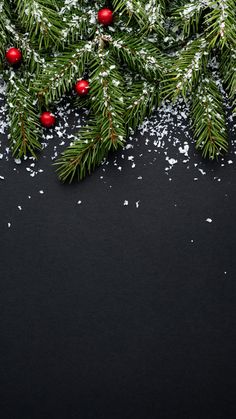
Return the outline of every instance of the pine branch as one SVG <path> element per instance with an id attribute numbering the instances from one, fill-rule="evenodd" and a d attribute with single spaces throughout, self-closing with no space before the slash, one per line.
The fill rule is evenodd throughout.
<path id="1" fill-rule="evenodd" d="M 200 20 L 202 16 L 204 11 L 207 9 L 209 1 L 207 0 L 194 0 L 189 2 L 174 10 L 173 14 L 173 18 L 175 23 L 182 31 L 185 37 L 189 37 L 191 33 L 195 33 L 199 31 L 200 27 Z"/>
<path id="2" fill-rule="evenodd" d="M 26 66 L 28 71 L 35 77 L 37 76 L 42 68 L 45 64 L 45 58 L 41 55 L 40 54 L 35 47 L 35 45 L 32 45 L 30 39 L 29 39 L 27 34 L 23 35 L 16 32 L 14 33 L 15 45 L 22 50 L 23 61 Z"/>
<path id="3" fill-rule="evenodd" d="M 160 63 L 161 57 L 160 51 L 151 43 L 146 42 L 133 36 L 122 35 L 118 37 L 114 37 L 110 43 L 110 47 L 113 53 L 118 59 L 120 61 L 126 64 L 132 70 L 139 73 L 144 76 L 148 79 L 153 80 L 153 79 L 160 80 L 162 76 L 162 67 Z"/>
<path id="4" fill-rule="evenodd" d="M 57 43 L 59 38 L 60 38 L 61 30 L 63 26 L 58 14 L 59 7 L 62 3 L 61 1 L 49 0 L 15 0 L 17 13 L 18 13 L 21 24 L 29 34 L 32 43 L 37 43 L 39 49 L 45 48 L 47 49 Z"/>
<path id="5" fill-rule="evenodd" d="M 73 107 L 73 108 L 80 109 L 91 109 L 91 99 L 90 95 L 85 97 L 80 97 L 82 96 L 74 95 L 76 96 L 72 96 L 71 103 Z"/>
<path id="6" fill-rule="evenodd" d="M 128 127 L 136 128 L 145 118 L 150 115 L 153 110 L 158 106 L 159 102 L 159 98 L 158 85 L 155 85 L 146 81 L 137 81 L 132 83 L 129 87 L 127 92 L 126 105 L 126 109 L 124 118 L 127 126 Z"/>
<path id="7" fill-rule="evenodd" d="M 91 64 L 91 86 L 90 90 L 91 100 L 91 107 L 95 116 L 94 121 L 84 129 L 80 135 L 80 139 L 69 146 L 55 164 L 59 166 L 57 170 L 60 179 L 63 181 L 68 180 L 71 182 L 77 172 L 79 179 L 83 179 L 88 171 L 89 174 L 102 160 L 111 150 L 115 150 L 119 147 L 124 145 L 126 132 L 125 131 L 123 116 L 124 107 L 123 92 L 123 80 L 118 70 L 114 59 L 104 47 L 103 41 L 101 40 L 99 51 Z"/>
<path id="8" fill-rule="evenodd" d="M 96 26 L 93 22 L 96 22 L 96 17 L 97 9 L 94 4 L 88 7 L 85 13 L 83 2 L 78 2 L 76 3 L 72 2 L 64 5 L 64 6 L 60 11 L 60 15 L 63 21 L 64 28 L 61 32 L 61 37 L 60 41 L 64 46 L 72 43 L 76 43 L 80 40 L 86 40 L 90 39 L 95 34 Z"/>
<path id="9" fill-rule="evenodd" d="M 32 89 L 38 96 L 39 100 L 44 102 L 48 106 L 49 104 L 63 96 L 68 90 L 72 88 L 73 84 L 76 80 L 76 78 L 81 78 L 85 72 L 85 68 L 91 57 L 95 46 L 94 42 L 88 42 L 80 41 L 73 49 L 72 51 L 65 51 L 48 63 L 46 67 L 35 81 L 33 84 Z"/>
<path id="10" fill-rule="evenodd" d="M 109 51 L 104 49 L 105 45 L 101 39 L 98 53 L 94 58 L 91 64 L 91 87 L 90 92 L 92 101 L 91 106 L 93 111 L 101 125 L 101 134 L 102 140 L 109 140 L 110 142 L 115 148 L 123 142 L 125 135 L 125 131 L 123 117 L 124 106 L 123 87 L 123 79 L 121 74 L 117 67 L 115 58 L 111 54 Z"/>
<path id="11" fill-rule="evenodd" d="M 230 45 L 236 47 L 236 27 L 235 23 L 236 19 L 236 13 L 235 0 L 223 0 L 219 1 L 210 1 L 209 5 L 212 9 L 211 10 L 206 17 L 206 22 L 208 34 L 207 35 L 207 39 L 211 47 L 213 47 L 218 44 L 219 44 L 222 49 L 226 44 L 229 48 Z"/>
<path id="12" fill-rule="evenodd" d="M 191 93 L 194 87 L 197 83 L 200 76 L 202 72 L 206 68 L 207 62 L 209 58 L 208 46 L 205 39 L 202 35 L 201 37 L 195 39 L 188 42 L 186 47 L 180 52 L 176 59 L 170 72 L 166 74 L 163 83 L 163 91 L 162 93 L 165 98 L 170 98 L 175 99 L 181 94 L 185 99 L 189 93 Z"/>
<path id="13" fill-rule="evenodd" d="M 5 1 L 0 1 L 0 57 L 1 61 L 4 59 L 5 54 L 8 42 L 8 30 L 9 18 L 10 12 L 8 3 Z M 0 70 L 1 68 L 1 62 L 0 63 Z"/>
<path id="14" fill-rule="evenodd" d="M 13 45 L 21 50 L 23 57 L 23 61 L 27 66 L 30 72 L 37 74 L 40 68 L 43 64 L 44 60 L 35 48 L 35 45 L 32 45 L 27 33 L 23 34 L 19 32 L 15 24 L 10 19 L 10 10 L 9 5 L 6 0 L 0 6 L 0 58 L 1 56 L 3 61 L 8 46 Z"/>
<path id="15" fill-rule="evenodd" d="M 146 33 L 155 32 L 162 36 L 165 34 L 165 27 L 164 23 L 165 21 L 164 16 L 166 3 L 162 0 L 150 0 L 146 1 L 140 0 L 133 0 L 129 1 L 119 0 L 113 0 L 113 6 L 116 12 L 120 12 L 120 14 L 127 14 L 130 20 L 134 19 L 137 23 L 142 32 Z"/>
<path id="16" fill-rule="evenodd" d="M 230 50 L 227 48 L 225 48 L 221 56 L 221 63 L 220 68 L 223 80 L 225 84 L 226 88 L 227 91 L 232 102 L 233 108 L 233 113 L 236 114 L 236 49 L 234 50 Z"/>
<path id="17" fill-rule="evenodd" d="M 19 33 L 14 25 L 9 23 L 7 26 L 8 33 L 12 42 L 15 46 L 21 50 L 23 58 L 23 61 L 26 71 L 29 71 L 35 77 L 39 72 L 42 67 L 45 63 L 45 59 L 40 54 L 37 50 L 37 46 L 31 44 L 31 40 L 29 38 L 27 33 L 23 34 Z"/>
<path id="18" fill-rule="evenodd" d="M 11 123 L 10 124 L 10 145 L 12 150 L 13 156 L 20 158 L 28 153 L 36 157 L 35 152 L 41 149 L 41 145 L 38 140 L 40 132 L 40 127 L 37 112 L 36 112 L 32 97 L 29 92 L 29 90 L 26 86 L 24 81 L 17 80 L 14 75 L 14 73 L 11 73 L 10 80 L 8 84 L 7 97 L 7 101 Z"/>
<path id="19" fill-rule="evenodd" d="M 210 74 L 208 73 L 202 75 L 198 82 L 197 88 L 192 98 L 191 112 L 192 120 L 192 125 L 194 130 L 194 134 L 197 139 L 196 148 L 201 150 L 203 157 L 208 157 L 212 159 L 216 158 L 220 154 L 228 150 L 227 136 L 223 103 L 222 97 L 216 83 L 212 78 Z"/>
<path id="20" fill-rule="evenodd" d="M 86 175 L 91 173 L 102 161 L 107 155 L 110 149 L 110 141 L 103 141 L 101 137 L 100 124 L 96 120 L 92 120 L 85 128 L 80 131 L 80 139 L 72 143 L 62 154 L 58 160 L 53 164 L 57 166 L 57 172 L 59 179 L 63 182 L 68 181 L 71 183 L 77 174 L 78 180 L 82 180 Z"/>

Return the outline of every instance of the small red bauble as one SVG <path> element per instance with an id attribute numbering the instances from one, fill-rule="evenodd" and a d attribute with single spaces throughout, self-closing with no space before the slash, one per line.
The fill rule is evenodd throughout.
<path id="1" fill-rule="evenodd" d="M 99 10 L 98 15 L 98 22 L 103 25 L 106 26 L 112 24 L 113 20 L 113 13 L 110 9 L 106 8 L 102 8 L 104 9 Z"/>
<path id="2" fill-rule="evenodd" d="M 11 65 L 17 64 L 21 61 L 22 57 L 21 51 L 19 49 L 12 47 L 7 51 L 5 55 L 6 57 L 7 62 Z"/>
<path id="3" fill-rule="evenodd" d="M 88 94 L 89 88 L 89 82 L 86 80 L 79 80 L 75 85 L 75 89 L 78 95 L 82 96 L 86 96 Z"/>
<path id="4" fill-rule="evenodd" d="M 50 128 L 54 126 L 56 122 L 56 119 L 54 115 L 50 112 L 43 112 L 40 117 L 40 121 L 43 126 L 47 128 Z"/>

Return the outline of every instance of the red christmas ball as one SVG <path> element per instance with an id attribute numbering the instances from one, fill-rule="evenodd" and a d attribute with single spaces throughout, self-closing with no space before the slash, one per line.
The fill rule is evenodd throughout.
<path id="1" fill-rule="evenodd" d="M 79 80 L 75 85 L 75 89 L 78 95 L 82 96 L 86 96 L 88 94 L 89 88 L 89 82 L 86 80 Z"/>
<path id="2" fill-rule="evenodd" d="M 43 112 L 40 117 L 40 121 L 43 126 L 47 128 L 50 128 L 54 126 L 56 122 L 56 119 L 54 115 L 50 112 Z"/>
<path id="3" fill-rule="evenodd" d="M 12 47 L 7 51 L 5 55 L 6 57 L 7 62 L 11 65 L 17 64 L 21 61 L 22 57 L 21 51 L 19 49 Z"/>
<path id="4" fill-rule="evenodd" d="M 102 8 L 104 9 L 99 10 L 98 15 L 98 22 L 103 25 L 106 26 L 112 24 L 113 20 L 113 13 L 110 9 L 106 8 Z"/>

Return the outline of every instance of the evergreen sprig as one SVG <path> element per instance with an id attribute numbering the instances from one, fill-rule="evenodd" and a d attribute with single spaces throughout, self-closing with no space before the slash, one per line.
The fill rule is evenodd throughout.
<path id="1" fill-rule="evenodd" d="M 8 20 L 8 18 L 9 10 L 7 6 L 9 6 L 4 2 L 0 2 L 0 56 L 1 60 L 0 65 L 0 70 L 2 62 L 5 52 L 8 40 L 7 32 L 6 27 L 6 23 Z"/>
<path id="2" fill-rule="evenodd" d="M 43 47 L 47 49 L 57 43 L 60 37 L 61 31 L 63 27 L 62 22 L 58 13 L 60 9 L 59 10 L 59 6 L 63 3 L 61 1 L 57 2 L 56 0 L 15 0 L 16 8 L 16 12 L 20 20 L 22 28 L 28 33 L 32 42 L 37 43 L 39 50 Z"/>
<path id="3" fill-rule="evenodd" d="M 154 85 L 145 80 L 140 80 L 136 81 L 130 85 L 127 91 L 125 118 L 126 125 L 134 128 L 141 124 L 145 117 L 150 115 L 153 110 L 158 107 L 159 103 L 159 85 Z"/>
<path id="4" fill-rule="evenodd" d="M 82 129 L 81 128 L 79 139 L 75 140 L 61 155 L 55 164 L 57 167 L 57 172 L 60 180 L 64 182 L 67 181 L 72 182 L 76 176 L 78 180 L 83 179 L 86 175 L 91 173 L 102 161 L 106 157 L 111 149 L 116 149 L 117 143 L 112 143 L 109 138 L 105 140 L 101 136 L 100 122 L 94 119 Z"/>
<path id="5" fill-rule="evenodd" d="M 197 83 L 198 79 L 201 74 L 205 69 L 209 58 L 208 46 L 205 37 L 201 35 L 201 37 L 190 40 L 184 48 L 180 52 L 175 59 L 173 66 L 171 67 L 171 71 L 168 72 L 163 84 L 163 93 L 166 97 L 175 99 L 181 94 L 185 99 L 190 91 L 191 92 Z"/>
<path id="6" fill-rule="evenodd" d="M 64 51 L 55 59 L 50 59 L 47 64 L 32 85 L 32 90 L 38 97 L 41 104 L 49 105 L 54 101 L 61 97 L 70 89 L 71 89 L 77 78 L 82 78 L 87 64 L 92 55 L 95 43 L 91 42 L 80 41 L 79 43 L 75 44 L 73 49 Z"/>
<path id="7" fill-rule="evenodd" d="M 95 35 L 96 28 L 92 21 L 92 17 L 94 14 L 94 8 L 98 5 L 93 3 L 88 4 L 86 10 L 83 1 L 77 2 L 64 3 L 64 4 L 59 13 L 61 18 L 63 22 L 63 28 L 61 32 L 60 38 L 60 42 L 64 45 L 70 45 L 75 43 L 82 39 L 90 38 Z"/>
<path id="8" fill-rule="evenodd" d="M 162 73 L 162 67 L 160 61 L 161 60 L 160 53 L 156 46 L 149 42 L 143 40 L 134 36 L 131 38 L 127 35 L 123 35 L 119 37 L 114 37 L 110 44 L 114 54 L 117 56 L 117 59 L 123 61 L 132 70 L 143 74 L 147 79 L 154 80 L 160 80 Z"/>
<path id="9" fill-rule="evenodd" d="M 210 46 L 215 47 L 213 46 L 217 45 L 222 48 L 225 45 L 229 46 L 236 45 L 236 24 L 235 26 L 236 11 L 235 0 L 222 0 L 220 1 L 210 1 L 208 6 L 212 9 L 206 16 L 205 21 L 208 28 L 208 41 L 210 42 Z"/>
<path id="10" fill-rule="evenodd" d="M 129 1 L 121 0 L 116 0 L 112 2 L 114 3 L 115 11 L 118 11 L 122 14 L 127 13 L 130 20 L 134 19 L 137 23 L 141 31 L 148 33 L 155 32 L 162 36 L 165 34 L 165 16 L 166 2 L 163 0 L 147 0 L 149 1 L 141 0 L 133 0 Z"/>
<path id="11" fill-rule="evenodd" d="M 203 73 L 199 79 L 196 93 L 192 100 L 192 109 L 191 107 L 194 133 L 197 138 L 196 147 L 202 151 L 203 157 L 207 157 L 214 159 L 228 149 L 227 136 L 224 109 L 222 100 L 222 96 L 216 83 L 210 73 Z"/>
<path id="12" fill-rule="evenodd" d="M 104 141 L 109 140 L 110 144 L 116 148 L 118 144 L 122 145 L 125 138 L 125 132 L 123 116 L 124 110 L 124 85 L 123 78 L 117 67 L 116 62 L 109 50 L 103 50 L 103 41 L 101 41 L 98 54 L 94 58 L 91 64 L 91 99 L 92 101 L 91 106 L 94 113 L 97 117 L 97 123 L 100 125 L 101 137 Z"/>
<path id="13" fill-rule="evenodd" d="M 222 93 L 218 88 L 214 78 L 215 69 L 220 67 L 222 80 L 231 100 L 235 111 L 236 97 L 235 60 L 236 40 L 236 7 L 235 0 L 212 1 L 208 0 L 195 0 L 186 2 L 181 0 L 177 4 L 172 16 L 172 27 L 179 26 L 175 37 L 185 43 L 175 54 L 171 68 L 165 74 L 162 93 L 164 97 L 176 99 L 180 94 L 191 103 L 191 116 L 197 148 L 202 150 L 203 157 L 215 158 L 221 153 L 227 151 L 227 133 L 225 127 L 225 116 Z"/>
<path id="14" fill-rule="evenodd" d="M 184 4 L 178 8 L 173 10 L 173 19 L 175 20 L 175 24 L 182 30 L 184 37 L 189 37 L 193 33 L 199 32 L 201 18 L 204 12 L 208 6 L 208 2 L 205 0 L 194 0 L 185 4 Z"/>
<path id="15" fill-rule="evenodd" d="M 32 97 L 29 90 L 25 85 L 25 81 L 16 78 L 12 71 L 10 74 L 7 92 L 7 101 L 9 110 L 10 122 L 10 135 L 9 135 L 13 156 L 17 158 L 20 158 L 25 155 L 30 154 L 36 157 L 36 152 L 41 149 L 41 145 L 39 141 L 41 128 L 39 124 L 37 112 L 35 108 L 35 105 L 32 101 Z"/>
<path id="16" fill-rule="evenodd" d="M 220 67 L 223 80 L 225 84 L 226 89 L 232 102 L 233 110 L 234 114 L 236 114 L 236 49 L 232 50 L 228 49 L 229 48 L 224 48 L 224 51 L 223 51 L 221 56 Z"/>

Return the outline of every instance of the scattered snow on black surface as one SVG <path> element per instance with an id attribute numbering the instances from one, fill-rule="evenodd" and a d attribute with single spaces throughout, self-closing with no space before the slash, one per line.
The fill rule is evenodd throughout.
<path id="1" fill-rule="evenodd" d="M 148 165 L 155 165 L 161 167 L 168 182 L 173 182 L 175 178 L 175 170 L 180 167 L 192 177 L 192 181 L 195 182 L 207 175 L 211 176 L 212 181 L 221 182 L 221 177 L 228 166 L 235 162 L 236 146 L 235 141 L 230 141 L 230 152 L 216 163 L 210 164 L 202 159 L 200 155 L 195 150 L 195 143 L 191 131 L 188 116 L 189 112 L 188 105 L 181 99 L 175 104 L 166 103 L 149 118 L 148 117 L 134 133 L 131 129 L 124 149 L 110 154 L 108 158 L 103 161 L 99 169 L 92 174 L 94 181 L 102 182 L 108 191 L 112 189 L 111 178 L 111 169 L 117 171 L 117 176 L 122 176 L 125 168 L 125 177 L 128 169 L 134 173 L 137 182 L 150 182 L 144 174 L 144 167 Z M 55 128 L 50 130 L 45 130 L 42 140 L 43 149 L 38 160 L 31 157 L 21 159 L 13 159 L 7 140 L 7 131 L 9 122 L 4 97 L 6 89 L 4 83 L 0 81 L 0 182 L 6 182 L 10 170 L 14 171 L 17 176 L 21 176 L 24 170 L 30 178 L 30 194 L 32 190 L 32 182 L 35 182 L 36 194 L 47 195 L 47 179 L 44 175 L 45 167 L 42 163 L 45 158 L 50 168 L 62 151 L 74 140 L 82 125 L 86 122 L 87 110 L 76 110 L 70 102 L 64 98 L 56 107 L 57 124 Z M 130 205 L 137 209 L 141 206 L 141 199 L 131 203 L 127 197 L 120 205 L 126 206 Z M 231 134 L 235 134 L 235 126 L 231 115 L 228 119 Z M 41 177 L 40 190 L 35 178 Z M 23 207 L 16 203 L 20 212 Z M 6 163 L 10 161 L 14 161 L 14 165 Z M 77 204 L 81 205 L 82 201 L 78 199 Z M 11 228 L 11 219 L 7 226 Z M 27 199 L 31 199 L 31 195 L 27 195 Z"/>

